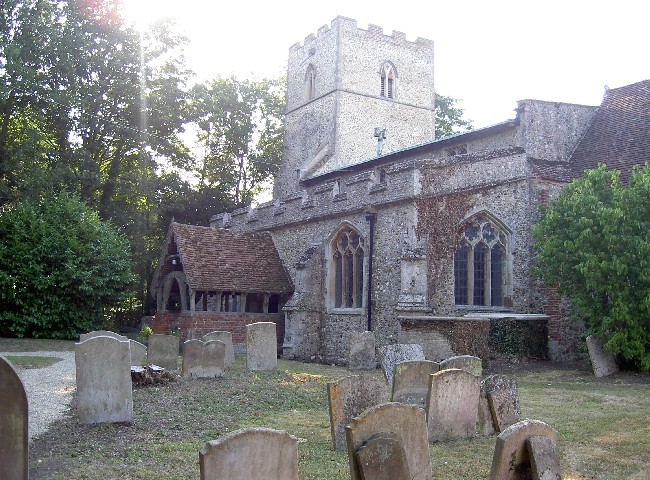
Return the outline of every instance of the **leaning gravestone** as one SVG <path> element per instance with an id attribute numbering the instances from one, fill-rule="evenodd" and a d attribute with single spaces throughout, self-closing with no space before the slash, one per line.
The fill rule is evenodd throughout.
<path id="1" fill-rule="evenodd" d="M 121 341 L 111 337 L 98 336 L 75 344 L 75 354 L 77 397 L 77 407 L 80 423 L 84 424 L 103 423 L 132 422 L 133 418 L 132 387 L 130 368 L 130 350 L 128 341 Z"/>
<path id="2" fill-rule="evenodd" d="M 561 478 L 561 471 L 559 477 L 550 475 L 546 471 L 552 474 L 553 470 L 560 470 L 556 447 L 549 448 L 549 440 L 554 446 L 557 441 L 557 432 L 544 422 L 526 419 L 512 425 L 499 434 L 496 441 L 491 469 L 490 480 L 522 480 L 532 478 L 545 479 L 554 479 Z M 532 470 L 531 458 L 535 458 L 537 471 Z M 545 437 L 548 441 L 533 440 L 529 442 L 534 437 Z"/>
<path id="3" fill-rule="evenodd" d="M 517 385 L 515 381 L 505 375 L 491 375 L 481 382 L 487 398 L 493 424 L 496 432 L 501 432 L 511 425 L 519 421 L 521 415 L 519 398 Z"/>
<path id="4" fill-rule="evenodd" d="M 232 339 L 232 333 L 227 331 L 215 331 L 207 334 L 203 336 L 203 341 L 206 342 L 215 340 L 220 341 L 224 343 L 226 347 L 225 354 L 225 368 L 230 369 L 235 366 L 235 362 L 234 347 Z"/>
<path id="5" fill-rule="evenodd" d="M 440 370 L 456 368 L 459 369 L 464 370 L 476 376 L 480 377 L 482 374 L 482 360 L 478 357 L 467 355 L 462 355 L 458 356 L 454 356 L 446 359 L 440 362 Z"/>
<path id="6" fill-rule="evenodd" d="M 250 479 L 279 480 L 298 480 L 298 470 L 297 439 L 285 431 L 281 431 L 265 428 L 247 428 L 230 433 L 215 441 L 208 442 L 205 448 L 199 452 L 200 474 L 201 480 Z"/>
<path id="7" fill-rule="evenodd" d="M 394 368 L 394 372 L 391 399 L 391 401 L 416 405 L 425 408 L 429 387 L 430 375 L 438 372 L 440 367 L 438 363 L 432 361 L 422 360 L 397 363 Z"/>
<path id="8" fill-rule="evenodd" d="M 353 417 L 357 416 L 370 407 L 386 402 L 387 395 L 386 384 L 380 379 L 368 376 L 353 375 L 334 382 L 328 382 L 327 387 L 331 432 L 334 450 L 346 450 L 346 439 L 345 426 L 349 424 Z"/>
<path id="9" fill-rule="evenodd" d="M 246 350 L 248 370 L 257 371 L 264 371 L 275 370 L 277 366 L 277 347 L 276 324 L 272 322 L 259 322 L 247 325 Z"/>
<path id="10" fill-rule="evenodd" d="M 392 387 L 394 368 L 395 364 L 407 361 L 421 360 L 425 360 L 425 358 L 422 347 L 418 344 L 396 344 L 394 345 L 387 345 L 379 348 L 380 360 L 383 371 L 388 385 Z"/>
<path id="11" fill-rule="evenodd" d="M 442 370 L 430 376 L 430 385 L 426 408 L 429 442 L 435 442 L 461 438 L 469 438 L 474 436 L 477 422 L 480 387 L 480 379 L 467 371 L 456 369 Z"/>
<path id="12" fill-rule="evenodd" d="M 557 450 L 556 441 L 548 437 L 540 436 L 534 436 L 527 439 L 526 443 L 531 465 L 531 470 L 534 478 L 542 480 L 562 480 L 562 474 L 559 457 Z"/>
<path id="13" fill-rule="evenodd" d="M 180 342 L 179 337 L 174 335 L 153 334 L 148 337 L 148 363 L 162 367 L 168 370 L 178 370 L 178 365 L 179 348 Z"/>
<path id="14" fill-rule="evenodd" d="M 147 361 L 147 347 L 143 344 L 134 340 L 130 340 L 130 362 L 131 366 L 137 366 L 135 367 L 146 365 Z"/>
<path id="15" fill-rule="evenodd" d="M 370 331 L 356 332 L 350 334 L 348 354 L 348 368 L 352 370 L 375 370 L 377 365 L 375 353 L 376 345 L 374 333 Z"/>
<path id="16" fill-rule="evenodd" d="M 395 434 L 403 446 L 410 474 L 412 480 L 432 480 L 432 468 L 427 437 L 426 419 L 424 410 L 416 406 L 397 403 L 385 403 L 370 408 L 352 420 L 346 428 L 346 434 L 351 480 L 364 480 L 363 474 L 358 461 L 357 453 L 361 446 L 377 434 L 385 432 Z"/>
<path id="17" fill-rule="evenodd" d="M 185 377 L 204 378 L 213 378 L 223 376 L 225 368 L 225 357 L 226 345 L 222 342 L 216 340 L 205 342 L 198 340 L 187 340 L 183 345 L 182 375 Z"/>
<path id="18" fill-rule="evenodd" d="M 382 480 L 411 480 L 406 453 L 400 438 L 396 434 L 388 432 L 383 432 L 374 435 L 356 451 L 357 461 L 363 479 Z"/>
<path id="19" fill-rule="evenodd" d="M 0 357 L 0 480 L 28 480 L 28 401 L 24 386 L 18 374 L 6 358 Z"/>
<path id="20" fill-rule="evenodd" d="M 603 338 L 595 335 L 589 335 L 586 339 L 588 350 L 594 373 L 597 378 L 601 378 L 618 372 L 619 370 L 615 357 L 613 353 L 604 348 L 605 341 Z"/>

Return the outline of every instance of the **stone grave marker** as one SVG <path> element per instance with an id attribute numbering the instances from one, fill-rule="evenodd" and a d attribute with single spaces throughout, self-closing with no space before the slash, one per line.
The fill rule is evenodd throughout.
<path id="1" fill-rule="evenodd" d="M 130 350 L 128 341 L 121 341 L 111 337 L 99 336 L 75 344 L 75 354 L 77 397 L 77 407 L 80 423 L 84 424 L 103 423 L 132 422 L 133 418 L 132 387 L 130 368 Z"/>
<path id="2" fill-rule="evenodd" d="M 512 425 L 499 434 L 496 441 L 491 469 L 490 480 L 524 480 L 530 478 L 546 479 L 555 477 L 543 477 L 544 472 L 538 469 L 559 468 L 559 457 L 550 458 L 545 455 L 558 456 L 555 448 L 548 449 L 548 442 L 535 439 L 532 443 L 528 441 L 534 437 L 544 437 L 554 445 L 557 441 L 557 434 L 555 430 L 545 423 L 540 421 L 526 419 Z M 537 472 L 532 472 L 531 458 L 536 458 Z"/>
<path id="3" fill-rule="evenodd" d="M 480 387 L 480 379 L 469 372 L 459 369 L 447 369 L 431 375 L 430 380 L 426 409 L 429 442 L 435 442 L 461 438 L 473 437 L 475 433 L 478 414 Z"/>
<path id="4" fill-rule="evenodd" d="M 350 334 L 348 354 L 348 368 L 352 370 L 374 370 L 377 366 L 375 351 L 376 345 L 374 333 L 370 331 L 356 332 Z"/>
<path id="5" fill-rule="evenodd" d="M 519 421 L 521 415 L 519 398 L 517 385 L 515 381 L 505 375 L 491 375 L 482 382 L 487 399 L 495 432 L 501 432 L 511 425 Z"/>
<path id="6" fill-rule="evenodd" d="M 541 480 L 562 480 L 562 473 L 559 456 L 557 449 L 556 442 L 552 439 L 548 437 L 538 436 L 533 436 L 528 438 L 526 443 L 531 465 L 531 470 L 534 478 Z"/>
<path id="7" fill-rule="evenodd" d="M 365 480 L 411 480 L 406 453 L 400 438 L 395 433 L 387 432 L 383 432 L 374 435 L 356 451 L 357 463 L 361 472 L 361 478 Z"/>
<path id="8" fill-rule="evenodd" d="M 494 424 L 485 386 L 485 382 L 483 380 L 480 385 L 477 428 L 479 433 L 485 436 L 490 436 L 497 433 Z"/>
<path id="9" fill-rule="evenodd" d="M 425 408 L 429 387 L 430 375 L 439 371 L 439 364 L 433 361 L 421 360 L 396 363 L 394 368 L 394 372 L 392 388 L 391 401 L 416 405 Z"/>
<path id="10" fill-rule="evenodd" d="M 604 348 L 605 341 L 603 338 L 596 335 L 591 335 L 586 338 L 586 341 L 589 355 L 594 373 L 597 378 L 601 378 L 618 372 L 619 370 L 615 357 L 613 353 Z"/>
<path id="11" fill-rule="evenodd" d="M 328 382 L 327 387 L 331 433 L 334 450 L 346 450 L 346 437 L 345 426 L 349 424 L 352 418 L 360 414 L 368 408 L 385 402 L 387 398 L 387 389 L 384 381 L 370 376 L 353 375 L 334 382 Z"/>
<path id="12" fill-rule="evenodd" d="M 388 385 L 392 387 L 394 370 L 395 364 L 406 361 L 425 360 L 425 358 L 422 347 L 418 344 L 396 344 L 379 347 L 379 352 L 381 365 Z"/>
<path id="13" fill-rule="evenodd" d="M 130 340 L 130 360 L 131 366 L 141 366 L 146 365 L 147 361 L 147 347 L 143 344 L 134 340 Z"/>
<path id="14" fill-rule="evenodd" d="M 29 476 L 28 471 L 28 400 L 24 386 L 17 372 L 9 361 L 0 356 L 0 478 L 4 480 L 27 480 Z"/>
<path id="15" fill-rule="evenodd" d="M 107 336 L 122 341 L 127 341 L 128 339 L 127 337 L 111 331 L 103 330 L 99 330 L 81 334 L 80 333 L 79 339 L 79 343 L 92 338 L 99 336 Z"/>
<path id="16" fill-rule="evenodd" d="M 213 378 L 223 376 L 225 368 L 225 356 L 226 346 L 223 342 L 215 340 L 204 342 L 197 340 L 187 340 L 183 345 L 182 375 L 185 377 L 202 378 Z"/>
<path id="17" fill-rule="evenodd" d="M 475 356 L 465 355 L 456 356 L 450 357 L 440 362 L 440 370 L 456 368 L 459 369 L 464 370 L 476 376 L 481 377 L 482 373 L 482 363 L 481 359 Z"/>
<path id="18" fill-rule="evenodd" d="M 208 442 L 205 448 L 199 452 L 200 474 L 201 480 L 248 479 L 281 480 L 298 480 L 298 469 L 297 438 L 285 432 L 266 428 L 246 428 L 226 435 L 217 440 Z"/>
<path id="19" fill-rule="evenodd" d="M 180 341 L 178 336 L 173 335 L 153 334 L 148 337 L 148 363 L 162 367 L 168 370 L 178 370 L 178 361 Z"/>
<path id="20" fill-rule="evenodd" d="M 203 341 L 206 342 L 215 340 L 220 341 L 224 343 L 226 347 L 225 354 L 225 368 L 228 369 L 234 368 L 235 364 L 234 346 L 232 339 L 232 333 L 227 331 L 215 331 L 207 334 L 203 336 Z"/>
<path id="21" fill-rule="evenodd" d="M 405 453 L 411 480 L 432 480 L 432 468 L 427 437 L 426 419 L 424 410 L 416 406 L 397 403 L 385 403 L 370 408 L 354 419 L 346 427 L 346 434 L 351 480 L 364 480 L 363 474 L 358 461 L 357 451 L 377 433 L 393 433 L 399 439 Z"/>
<path id="22" fill-rule="evenodd" d="M 272 322 L 259 322 L 247 325 L 246 347 L 247 365 L 248 370 L 257 371 L 264 371 L 275 370 L 277 366 L 277 347 L 276 324 Z"/>

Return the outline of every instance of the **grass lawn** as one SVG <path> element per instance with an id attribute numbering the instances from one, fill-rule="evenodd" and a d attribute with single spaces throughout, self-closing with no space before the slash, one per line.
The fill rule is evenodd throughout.
<path id="1" fill-rule="evenodd" d="M 58 422 L 30 446 L 30 479 L 37 479 L 199 479 L 198 453 L 208 441 L 243 427 L 260 426 L 286 430 L 298 438 L 299 472 L 301 479 L 349 479 L 347 453 L 332 451 L 325 383 L 350 375 L 345 368 L 280 360 L 276 372 L 247 372 L 243 358 L 238 358 L 236 368 L 223 378 L 211 380 L 179 380 L 164 386 L 135 388 L 133 392 L 135 420 L 131 425 L 117 424 L 79 425 L 73 408 L 70 417 Z M 558 431 L 561 460 L 565 479 L 646 479 L 650 470 L 650 374 L 625 373 L 606 379 L 595 379 L 585 363 L 566 365 L 538 363 L 495 366 L 485 373 L 506 373 L 517 380 L 521 398 L 522 416 L 547 422 Z M 488 479 L 496 437 L 477 437 L 473 439 L 430 445 L 435 479 Z"/>

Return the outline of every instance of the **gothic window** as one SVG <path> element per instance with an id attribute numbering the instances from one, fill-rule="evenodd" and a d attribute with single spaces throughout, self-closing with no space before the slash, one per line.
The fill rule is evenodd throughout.
<path id="1" fill-rule="evenodd" d="M 332 254 L 331 263 L 333 271 L 333 307 L 338 308 L 363 308 L 364 272 L 364 239 L 352 228 L 347 226 L 340 230 L 332 242 L 331 248 Z"/>
<path id="2" fill-rule="evenodd" d="M 307 67 L 305 79 L 305 100 L 308 101 L 315 99 L 315 70 L 312 64 Z"/>
<path id="3" fill-rule="evenodd" d="M 454 286 L 455 304 L 462 305 L 503 306 L 506 289 L 508 268 L 507 262 L 508 234 L 494 222 L 482 214 L 465 225 L 454 256 Z"/>
<path id="4" fill-rule="evenodd" d="M 396 76 L 394 67 L 389 63 L 387 63 L 382 66 L 380 73 L 380 96 L 392 99 L 396 98 L 395 97 L 395 82 Z"/>

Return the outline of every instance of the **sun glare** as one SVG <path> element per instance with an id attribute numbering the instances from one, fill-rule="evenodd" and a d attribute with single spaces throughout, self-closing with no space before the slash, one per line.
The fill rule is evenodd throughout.
<path id="1" fill-rule="evenodd" d="M 174 17 L 174 9 L 178 7 L 178 3 L 173 0 L 123 0 L 124 13 L 127 23 L 133 24 L 135 28 L 140 31 L 144 31 L 153 23 L 162 18 L 170 16 Z"/>

